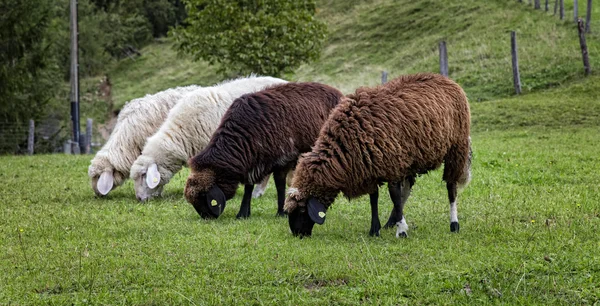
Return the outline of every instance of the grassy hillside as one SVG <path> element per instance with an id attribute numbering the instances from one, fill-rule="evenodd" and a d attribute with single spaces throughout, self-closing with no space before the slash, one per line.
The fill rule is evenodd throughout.
<path id="1" fill-rule="evenodd" d="M 446 39 L 449 57 L 450 76 L 464 87 L 472 101 L 492 100 L 513 95 L 510 52 L 510 30 L 517 30 L 518 38 L 522 84 L 525 93 L 568 83 L 583 77 L 583 72 L 576 29 L 572 19 L 571 2 L 567 3 L 565 22 L 550 13 L 536 10 L 522 2 L 501 0 L 481 1 L 473 0 L 421 1 L 399 0 L 319 0 L 318 17 L 328 23 L 330 33 L 320 60 L 303 66 L 285 77 L 291 80 L 323 82 L 337 87 L 347 93 L 360 86 L 378 84 L 382 69 L 390 72 L 390 78 L 402 74 L 424 71 L 438 72 L 438 42 Z M 216 69 L 203 62 L 192 62 L 189 57 L 177 55 L 171 48 L 171 43 L 167 40 L 148 46 L 142 50 L 143 55 L 135 60 L 127 59 L 121 61 L 108 73 L 113 83 L 113 95 L 117 107 L 130 99 L 178 85 L 196 84 L 209 85 L 222 80 L 223 76 L 216 74 Z M 587 36 L 592 68 L 600 67 L 600 29 Z M 600 7 L 595 5 L 592 26 L 600 17 Z M 586 5 L 582 2 L 580 12 L 584 15 Z"/>
<path id="2" fill-rule="evenodd" d="M 600 302 L 600 262 L 598 233 L 600 229 L 600 160 L 598 153 L 600 122 L 599 76 L 566 87 L 498 101 L 473 103 L 473 181 L 459 196 L 460 234 L 449 233 L 448 204 L 440 170 L 419 178 L 406 207 L 409 235 L 408 239 L 395 239 L 393 230 L 383 230 L 379 238 L 368 237 L 370 215 L 367 196 L 349 202 L 340 196 L 330 210 L 326 224 L 314 228 L 312 239 L 296 239 L 290 234 L 286 220 L 274 217 L 276 209 L 274 187 L 270 186 L 265 196 L 253 202 L 252 218 L 245 220 L 234 220 L 241 198 L 241 189 L 218 220 L 201 220 L 182 196 L 187 170 L 180 171 L 166 188 L 164 198 L 141 204 L 136 201 L 131 181 L 102 200 L 94 197 L 86 175 L 90 156 L 41 155 L 30 157 L 0 156 L 0 204 L 0 305 L 66 304 L 225 305 L 265 304 L 270 305 L 360 304 L 377 305 L 533 304 L 550 305 L 594 305 Z M 392 207 L 386 189 L 380 191 L 380 215 L 384 222 Z"/>

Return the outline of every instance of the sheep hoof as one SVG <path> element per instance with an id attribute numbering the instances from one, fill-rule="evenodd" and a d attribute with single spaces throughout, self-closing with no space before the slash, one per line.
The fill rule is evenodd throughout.
<path id="1" fill-rule="evenodd" d="M 399 232 L 401 233 L 397 233 L 396 238 L 408 238 L 408 236 L 406 232 Z"/>
<path id="2" fill-rule="evenodd" d="M 380 236 L 380 232 L 379 230 L 375 231 L 371 230 L 369 233 L 369 234 L 372 238 L 374 236 L 378 237 Z"/>
<path id="3" fill-rule="evenodd" d="M 455 232 L 458 233 L 459 231 L 459 223 L 457 222 L 451 222 L 450 227 L 451 232 Z"/>
<path id="4" fill-rule="evenodd" d="M 287 217 L 287 214 L 286 213 L 282 211 L 278 211 L 276 214 L 276 217 Z"/>
<path id="5" fill-rule="evenodd" d="M 246 214 L 238 213 L 239 214 L 235 217 L 238 219 L 245 219 L 250 217 L 250 214 Z"/>

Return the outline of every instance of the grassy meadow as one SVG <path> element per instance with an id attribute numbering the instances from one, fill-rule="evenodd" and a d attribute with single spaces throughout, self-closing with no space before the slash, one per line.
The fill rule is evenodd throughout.
<path id="1" fill-rule="evenodd" d="M 395 230 L 383 230 L 379 238 L 368 237 L 370 215 L 367 196 L 349 202 L 340 196 L 330 210 L 326 224 L 316 227 L 311 239 L 298 239 L 290 235 L 286 219 L 275 217 L 276 197 L 272 184 L 263 197 L 253 201 L 252 218 L 245 220 L 235 220 L 241 197 L 241 188 L 218 220 L 202 220 L 181 196 L 188 169 L 181 171 L 167 187 L 163 198 L 140 204 L 135 199 L 131 181 L 102 200 L 93 196 L 86 173 L 91 156 L 44 155 L 30 157 L 0 156 L 0 204 L 0 304 L 140 304 L 149 305 L 274 304 L 293 305 L 336 304 L 546 304 L 550 305 L 598 304 L 600 300 L 600 156 L 597 151 L 600 140 L 600 78 L 593 77 L 563 88 L 544 91 L 520 97 L 472 104 L 473 124 L 473 181 L 459 196 L 460 234 L 450 234 L 447 197 L 439 170 L 419 178 L 407 205 L 406 214 L 410 229 L 408 239 L 395 239 Z M 384 223 L 392 207 L 385 188 L 381 189 L 380 216 Z"/>
<path id="2" fill-rule="evenodd" d="M 182 196 L 188 169 L 183 169 L 165 189 L 163 197 L 143 204 L 136 201 L 131 181 L 104 198 L 94 197 L 86 172 L 91 156 L 40 155 L 0 157 L 0 305 L 80 305 L 84 304 L 139 305 L 328 305 L 489 304 L 600 305 L 600 78 L 596 72 L 600 63 L 600 5 L 594 5 L 592 32 L 588 37 L 593 75 L 584 79 L 580 51 L 568 0 L 565 21 L 516 1 L 435 0 L 319 0 L 317 16 L 328 23 L 329 36 L 321 58 L 283 76 L 289 80 L 325 82 L 347 93 L 360 86 L 379 84 L 381 70 L 389 70 L 389 77 L 421 71 L 438 71 L 438 41 L 447 40 L 450 76 L 465 88 L 472 105 L 473 181 L 458 197 L 461 232 L 453 235 L 449 229 L 449 206 L 441 169 L 418 178 L 405 210 L 409 226 L 408 239 L 395 239 L 395 229 L 382 230 L 381 237 L 369 237 L 370 211 L 367 196 L 349 202 L 341 196 L 333 205 L 323 226 L 315 226 L 312 239 L 297 239 L 290 234 L 286 219 L 276 218 L 276 192 L 272 183 L 264 196 L 253 200 L 251 219 L 235 220 L 241 199 L 242 188 L 218 220 L 202 220 Z M 176 54 L 167 38 L 142 49 L 142 57 L 120 60 L 108 73 L 113 85 L 111 94 L 117 108 L 129 100 L 173 86 L 191 84 L 210 85 L 223 79 L 215 67 Z M 82 80 L 82 118 L 93 117 L 101 124 L 106 118 L 107 103 L 96 98 L 98 78 Z M 510 30 L 517 30 L 524 96 L 512 97 Z M 385 185 L 380 191 L 380 219 L 385 223 L 392 207 Z M 584 13 L 585 1 L 578 1 Z"/>

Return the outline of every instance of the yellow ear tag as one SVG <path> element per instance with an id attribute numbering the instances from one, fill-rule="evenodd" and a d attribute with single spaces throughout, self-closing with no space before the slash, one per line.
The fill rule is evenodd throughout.
<path id="1" fill-rule="evenodd" d="M 326 212 L 322 212 L 322 211 L 318 213 L 318 215 L 320 218 L 324 218 L 326 214 L 324 213 Z"/>
<path id="2" fill-rule="evenodd" d="M 218 203 L 214 198 L 211 202 L 211 206 L 213 206 L 213 207 L 218 205 Z"/>
<path id="3" fill-rule="evenodd" d="M 156 177 L 153 178 L 153 183 L 156 183 L 160 180 Z"/>

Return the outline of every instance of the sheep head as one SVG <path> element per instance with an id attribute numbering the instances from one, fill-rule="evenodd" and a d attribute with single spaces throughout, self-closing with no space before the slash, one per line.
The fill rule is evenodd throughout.
<path id="1" fill-rule="evenodd" d="M 142 202 L 146 201 L 153 197 L 160 196 L 164 185 L 168 183 L 169 179 L 173 173 L 156 163 L 154 159 L 150 157 L 142 155 L 134 163 L 131 168 L 130 178 L 134 181 L 134 189 L 138 200 Z"/>
<path id="2" fill-rule="evenodd" d="M 207 168 L 197 171 L 192 170 L 187 180 L 184 192 L 187 201 L 191 204 L 201 217 L 206 219 L 217 218 L 221 215 L 226 205 L 226 201 L 234 196 L 237 186 L 237 182 L 222 179 L 218 180 L 216 173 L 213 169 Z"/>
<path id="3" fill-rule="evenodd" d="M 95 158 L 92 162 L 88 169 L 88 175 L 91 180 L 91 186 L 95 194 L 100 197 L 106 196 L 109 192 L 119 186 L 123 183 L 125 179 L 125 175 L 119 171 L 115 170 L 111 163 L 105 158 L 100 156 Z"/>
<path id="4" fill-rule="evenodd" d="M 284 209 L 288 214 L 288 218 L 290 229 L 293 235 L 303 237 L 312 235 L 312 230 L 316 222 L 321 225 L 325 222 L 326 212 L 328 207 L 315 197 L 306 195 L 295 188 L 290 188 L 288 195 L 285 201 Z"/>

